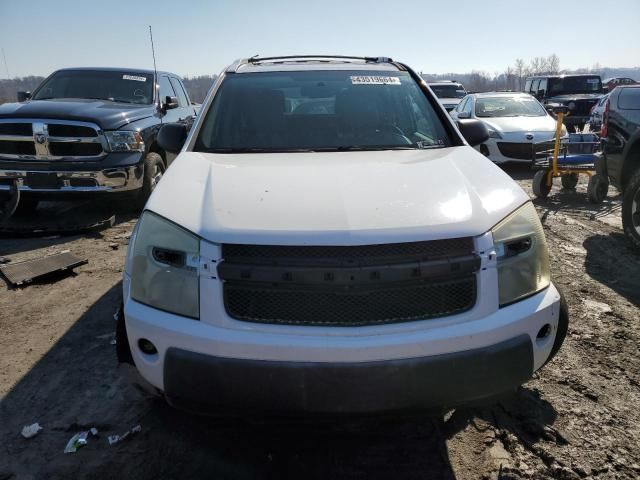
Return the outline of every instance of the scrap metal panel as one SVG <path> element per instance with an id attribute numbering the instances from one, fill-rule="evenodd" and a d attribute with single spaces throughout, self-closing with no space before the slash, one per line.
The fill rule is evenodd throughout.
<path id="1" fill-rule="evenodd" d="M 70 270 L 78 266 L 88 263 L 88 259 L 82 259 L 68 252 L 66 252 L 37 259 L 8 264 L 0 266 L 0 271 L 12 285 L 20 285 L 53 272 L 60 271 Z"/>

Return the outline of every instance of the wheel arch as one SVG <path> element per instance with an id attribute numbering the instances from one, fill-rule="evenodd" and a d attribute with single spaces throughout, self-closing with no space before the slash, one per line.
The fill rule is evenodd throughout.
<path id="1" fill-rule="evenodd" d="M 640 132 L 638 132 L 631 141 L 624 155 L 624 160 L 621 175 L 621 184 L 623 191 L 635 171 L 640 168 Z"/>

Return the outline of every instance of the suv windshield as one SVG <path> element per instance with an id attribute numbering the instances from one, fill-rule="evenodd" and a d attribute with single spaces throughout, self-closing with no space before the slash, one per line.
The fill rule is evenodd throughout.
<path id="1" fill-rule="evenodd" d="M 540 116 L 546 116 L 547 112 L 539 102 L 530 97 L 482 97 L 477 99 L 475 109 L 476 117 L 508 117 L 525 116 L 529 117 Z"/>
<path id="2" fill-rule="evenodd" d="M 602 83 L 599 76 L 579 76 L 575 77 L 566 77 L 548 78 L 548 89 L 549 95 L 553 96 L 567 94 L 592 93 L 600 93 L 602 90 Z"/>
<path id="3" fill-rule="evenodd" d="M 442 98 L 462 98 L 466 96 L 466 92 L 462 86 L 453 84 L 451 85 L 429 85 L 432 90 L 437 97 Z"/>
<path id="4" fill-rule="evenodd" d="M 34 100 L 69 98 L 84 99 L 94 99 L 136 104 L 151 104 L 153 99 L 153 75 L 144 73 L 135 72 L 88 70 L 64 70 L 56 73 L 46 80 L 33 96 Z"/>
<path id="5" fill-rule="evenodd" d="M 425 94 L 407 72 L 349 71 L 331 70 L 230 74 L 225 78 L 208 111 L 195 145 L 195 151 L 233 153 L 275 151 L 319 151 L 436 148 L 451 145 L 451 139 Z"/>

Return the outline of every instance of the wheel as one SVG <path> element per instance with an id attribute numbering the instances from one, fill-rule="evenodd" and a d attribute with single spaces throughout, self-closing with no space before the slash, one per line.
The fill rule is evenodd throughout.
<path id="1" fill-rule="evenodd" d="M 631 177 L 625 188 L 623 193 L 622 214 L 622 221 L 624 233 L 627 239 L 632 246 L 640 249 L 640 169 L 637 169 Z"/>
<path id="2" fill-rule="evenodd" d="M 0 222 L 6 220 L 13 215 L 15 211 L 20 200 L 20 192 L 17 187 L 16 183 L 13 183 L 10 188 L 8 192 L 0 192 Z"/>
<path id="3" fill-rule="evenodd" d="M 547 198 L 547 197 L 551 190 L 551 186 L 547 185 L 547 180 L 548 170 L 540 170 L 535 173 L 532 184 L 533 191 L 534 195 L 538 198 Z"/>
<path id="4" fill-rule="evenodd" d="M 543 366 L 550 362 L 556 355 L 561 347 L 568 332 L 569 314 L 568 306 L 565 297 L 560 289 L 556 284 L 556 288 L 560 295 L 560 307 L 557 331 L 551 351 Z"/>
<path id="5" fill-rule="evenodd" d="M 595 174 L 591 176 L 589 181 L 587 190 L 588 200 L 592 203 L 597 204 L 602 202 L 606 197 L 608 190 L 608 186 L 609 186 L 607 178 L 602 175 Z"/>
<path id="6" fill-rule="evenodd" d="M 575 189 L 577 184 L 578 184 L 579 177 L 577 173 L 567 173 L 561 175 L 561 181 L 563 188 L 569 190 L 573 190 Z"/>
<path id="7" fill-rule="evenodd" d="M 136 197 L 133 203 L 134 207 L 139 210 L 143 208 L 146 202 L 165 172 L 165 166 L 162 158 L 158 153 L 150 152 L 145 158 L 144 162 L 143 183 L 143 187 L 136 193 Z"/>

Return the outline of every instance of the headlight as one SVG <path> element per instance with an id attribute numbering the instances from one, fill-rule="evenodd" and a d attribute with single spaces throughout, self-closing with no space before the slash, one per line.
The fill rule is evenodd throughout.
<path id="1" fill-rule="evenodd" d="M 105 134 L 111 152 L 119 152 L 144 151 L 145 145 L 141 135 L 136 131 L 106 131 Z"/>
<path id="2" fill-rule="evenodd" d="M 199 319 L 199 278 L 198 274 L 199 258 L 199 238 L 191 233 L 153 213 L 146 211 L 140 219 L 128 253 L 126 270 L 131 278 L 131 295 L 134 300 L 152 307 L 195 319 Z"/>
<path id="3" fill-rule="evenodd" d="M 489 137 L 492 138 L 500 139 L 502 138 L 501 134 L 497 131 L 489 127 L 487 128 L 489 135 Z"/>
<path id="4" fill-rule="evenodd" d="M 528 202 L 503 220 L 492 229 L 493 238 L 497 254 L 499 301 L 501 307 L 539 292 L 550 284 L 550 271 L 547 247 L 543 229 L 535 208 L 532 203 Z"/>

